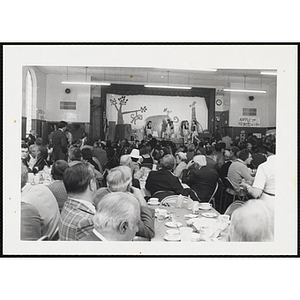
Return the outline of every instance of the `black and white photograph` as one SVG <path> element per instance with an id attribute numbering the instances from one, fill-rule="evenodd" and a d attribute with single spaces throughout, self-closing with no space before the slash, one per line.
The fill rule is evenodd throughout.
<path id="1" fill-rule="evenodd" d="M 122 44 L 32 45 L 3 45 L 4 144 L 3 251 L 3 255 L 138 256 L 274 256 L 297 255 L 297 58 L 297 45 L 223 44 Z"/>

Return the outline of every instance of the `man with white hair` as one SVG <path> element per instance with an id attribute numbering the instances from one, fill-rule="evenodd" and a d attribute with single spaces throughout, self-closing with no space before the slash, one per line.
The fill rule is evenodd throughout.
<path id="1" fill-rule="evenodd" d="M 274 239 L 274 207 L 270 201 L 258 200 L 249 200 L 241 207 L 236 209 L 233 213 L 231 217 L 231 223 L 229 229 L 228 237 L 227 237 L 230 242 L 272 242 Z"/>
<path id="2" fill-rule="evenodd" d="M 215 189 L 219 177 L 216 170 L 207 166 L 206 157 L 203 155 L 196 155 L 188 164 L 186 169 L 183 172 L 182 182 L 188 184 L 197 194 L 201 202 L 208 202 Z"/>
<path id="3" fill-rule="evenodd" d="M 132 241 L 139 228 L 140 216 L 140 206 L 137 200 L 131 194 L 121 192 L 111 193 L 105 196 L 100 202 L 94 218 L 94 230 L 80 240 L 82 241 Z"/>
<path id="4" fill-rule="evenodd" d="M 97 209 L 105 196 L 111 193 L 120 192 L 124 192 L 129 194 L 135 197 L 138 201 L 140 205 L 140 215 L 141 221 L 137 232 L 137 236 L 145 237 L 150 239 L 154 237 L 155 233 L 154 226 L 154 220 L 153 215 L 148 207 L 146 202 L 140 190 L 132 186 L 132 180 L 131 169 L 126 166 L 120 166 L 114 168 L 110 170 L 107 176 L 107 187 L 99 188 L 94 194 L 93 202 Z"/>

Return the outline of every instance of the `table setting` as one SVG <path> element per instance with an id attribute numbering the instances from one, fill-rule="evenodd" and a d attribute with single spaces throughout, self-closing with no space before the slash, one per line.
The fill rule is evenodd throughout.
<path id="1" fill-rule="evenodd" d="M 159 202 L 157 198 L 150 198 L 148 202 L 148 207 L 155 210 L 155 237 L 150 241 L 183 242 L 211 242 L 226 241 L 226 231 L 230 223 L 229 216 L 221 215 L 214 209 L 210 203 L 200 203 L 182 195 L 172 195 Z"/>

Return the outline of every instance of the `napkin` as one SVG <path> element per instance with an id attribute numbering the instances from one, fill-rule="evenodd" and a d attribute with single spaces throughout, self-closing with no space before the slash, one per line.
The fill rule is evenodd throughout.
<path id="1" fill-rule="evenodd" d="M 194 227 L 198 233 L 200 231 L 201 227 L 208 227 L 208 236 L 213 239 L 217 237 L 218 235 L 229 225 L 220 218 L 214 219 L 216 218 L 193 218 L 191 219 L 186 221 L 187 224 Z"/>

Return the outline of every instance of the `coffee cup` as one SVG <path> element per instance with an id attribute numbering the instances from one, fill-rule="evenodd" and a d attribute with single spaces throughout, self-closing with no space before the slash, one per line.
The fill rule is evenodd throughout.
<path id="1" fill-rule="evenodd" d="M 167 234 L 170 239 L 179 238 L 180 236 L 180 231 L 178 230 L 172 229 L 170 229 L 166 231 Z"/>
<path id="2" fill-rule="evenodd" d="M 149 203 L 155 205 L 155 204 L 159 204 L 159 199 L 157 198 L 150 198 L 149 201 Z"/>
<path id="3" fill-rule="evenodd" d="M 199 208 L 202 209 L 207 210 L 211 208 L 212 206 L 210 203 L 204 202 L 199 204 Z"/>
<path id="4" fill-rule="evenodd" d="M 184 242 L 191 242 L 192 234 L 193 229 L 190 227 L 181 227 L 180 230 L 181 241 Z"/>
<path id="5" fill-rule="evenodd" d="M 160 222 L 164 221 L 165 217 L 166 218 L 168 211 L 165 209 L 158 209 L 157 214 L 157 220 Z"/>

